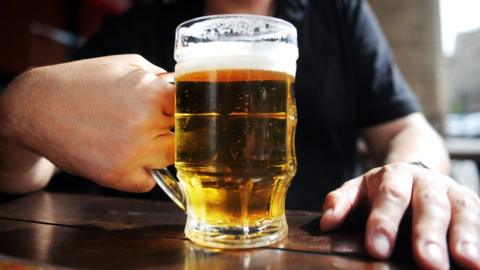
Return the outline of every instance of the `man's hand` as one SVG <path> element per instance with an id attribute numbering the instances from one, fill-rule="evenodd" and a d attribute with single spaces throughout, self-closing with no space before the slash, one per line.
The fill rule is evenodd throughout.
<path id="1" fill-rule="evenodd" d="M 448 253 L 460 265 L 473 269 L 480 269 L 480 199 L 472 190 L 456 183 L 449 177 L 431 170 L 407 163 L 394 163 L 373 169 L 359 177 L 346 182 L 343 186 L 328 194 L 324 203 L 324 213 L 320 222 L 320 226 L 323 231 L 331 230 L 341 224 L 349 213 L 364 201 L 368 202 L 371 208 L 366 227 L 365 242 L 367 251 L 373 256 L 381 259 L 389 257 L 395 244 L 400 222 L 407 208 L 411 205 L 413 214 L 412 225 L 412 240 L 414 255 L 417 262 L 423 267 L 431 269 L 445 269 L 449 267 Z"/>
<path id="2" fill-rule="evenodd" d="M 20 76 L 1 97 L 1 110 L 5 112 L 2 137 L 8 140 L 9 144 L 46 158 L 61 169 L 93 180 L 101 185 L 132 192 L 141 192 L 150 190 L 155 184 L 145 169 L 150 168 L 162 168 L 173 163 L 174 138 L 170 130 L 174 123 L 174 86 L 169 84 L 171 75 L 137 55 L 120 55 L 79 61 L 33 69 Z M 9 189 L 16 191 L 15 187 Z"/>

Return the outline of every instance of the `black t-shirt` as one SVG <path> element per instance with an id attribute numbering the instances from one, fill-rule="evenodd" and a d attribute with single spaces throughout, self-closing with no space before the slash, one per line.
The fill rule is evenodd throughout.
<path id="1" fill-rule="evenodd" d="M 288 192 L 287 207 L 291 208 L 316 210 L 320 208 L 324 196 L 343 182 L 359 174 L 356 157 L 356 148 L 359 129 L 393 120 L 419 110 L 419 106 L 414 96 L 398 70 L 386 41 L 366 1 L 356 0 L 277 0 L 275 16 L 293 23 L 298 29 L 299 58 L 297 63 L 296 86 L 295 92 L 298 109 L 298 121 L 296 144 L 298 163 L 298 171 Z M 136 53 L 168 71 L 173 71 L 175 63 L 173 57 L 175 29 L 178 24 L 186 20 L 203 15 L 203 1 L 178 0 L 146 6 L 140 6 L 121 16 L 107 20 L 100 31 L 79 51 L 76 58 L 87 58 L 115 54 Z"/>

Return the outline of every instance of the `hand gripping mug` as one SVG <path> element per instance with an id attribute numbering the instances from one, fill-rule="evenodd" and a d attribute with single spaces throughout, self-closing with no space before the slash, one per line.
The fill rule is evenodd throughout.
<path id="1" fill-rule="evenodd" d="M 285 200 L 287 190 L 296 171 L 296 161 L 294 139 L 297 119 L 294 91 L 296 61 L 298 56 L 296 27 L 285 21 L 271 17 L 248 15 L 216 15 L 197 18 L 180 24 L 176 29 L 175 60 L 176 103 L 175 122 L 175 163 L 178 181 L 165 169 L 151 171 L 154 179 L 172 199 L 187 213 L 186 236 L 195 243 L 213 248 L 250 248 L 268 245 L 284 238 L 288 230 L 285 215 Z"/>

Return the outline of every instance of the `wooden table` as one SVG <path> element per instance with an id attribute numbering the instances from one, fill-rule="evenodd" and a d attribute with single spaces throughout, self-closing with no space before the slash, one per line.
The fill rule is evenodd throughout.
<path id="1" fill-rule="evenodd" d="M 290 230 L 288 237 L 279 243 L 268 247 L 248 250 L 217 250 L 207 249 L 197 246 L 186 239 L 183 233 L 185 215 L 173 203 L 142 200 L 42 192 L 9 200 L 0 204 L 0 269 L 61 269 L 65 268 L 102 269 L 206 269 L 210 270 L 225 269 L 414 269 L 409 240 L 409 236 L 401 236 L 392 260 L 386 261 L 377 261 L 367 257 L 363 247 L 363 221 L 349 221 L 349 226 L 328 234 L 319 233 L 318 226 L 320 213 L 297 211 L 289 211 L 287 218 Z"/>

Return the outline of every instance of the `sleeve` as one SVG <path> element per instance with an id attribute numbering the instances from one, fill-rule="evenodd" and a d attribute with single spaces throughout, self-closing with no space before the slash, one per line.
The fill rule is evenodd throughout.
<path id="1" fill-rule="evenodd" d="M 357 122 L 360 128 L 371 126 L 397 119 L 412 113 L 420 111 L 421 109 L 416 97 L 403 77 L 394 59 L 386 39 L 370 7 L 366 1 L 362 0 L 351 0 L 347 2 L 347 26 L 350 31 L 348 39 L 351 47 L 354 77 L 357 96 Z"/>

